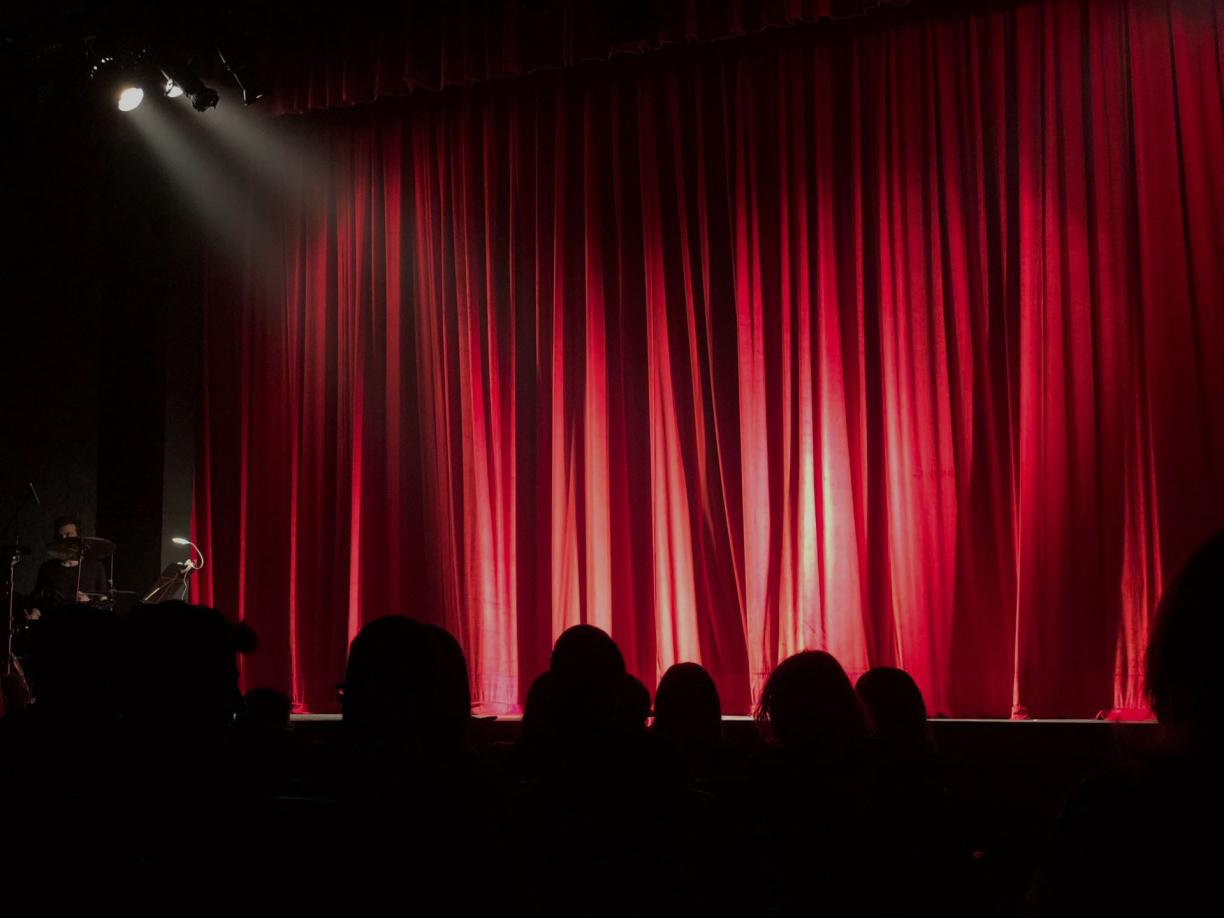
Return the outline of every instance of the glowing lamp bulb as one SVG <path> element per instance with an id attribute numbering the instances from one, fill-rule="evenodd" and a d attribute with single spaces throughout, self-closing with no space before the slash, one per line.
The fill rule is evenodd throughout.
<path id="1" fill-rule="evenodd" d="M 182 96 L 184 92 L 181 86 L 172 80 L 167 80 L 164 87 L 165 95 L 169 98 L 178 98 Z"/>
<path id="2" fill-rule="evenodd" d="M 120 94 L 118 100 L 118 107 L 120 111 L 127 112 L 131 111 L 138 107 L 142 102 L 144 93 L 142 89 L 137 87 L 130 87 L 123 90 Z"/>

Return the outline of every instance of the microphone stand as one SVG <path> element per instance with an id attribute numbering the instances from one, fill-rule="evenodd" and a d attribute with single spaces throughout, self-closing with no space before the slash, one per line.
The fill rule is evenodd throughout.
<path id="1" fill-rule="evenodd" d="M 22 683 L 28 688 L 28 684 L 21 666 L 14 653 L 14 643 L 16 626 L 15 611 L 15 569 L 22 557 L 19 543 L 14 543 L 10 549 L 8 561 L 7 590 L 7 633 L 4 672 L 5 677 L 16 675 Z"/>
<path id="2" fill-rule="evenodd" d="M 29 686 L 21 665 L 14 653 L 14 643 L 16 626 L 15 613 L 15 567 L 19 564 L 24 553 L 20 542 L 20 531 L 9 547 L 7 585 L 7 631 L 4 670 L 4 676 L 9 677 L 16 676 L 28 694 Z M 9 533 L 27 505 L 32 489 L 32 484 L 29 490 L 25 492 L 16 510 L 5 525 L 4 532 Z"/>
<path id="3" fill-rule="evenodd" d="M 82 541 L 80 553 L 76 563 L 77 573 L 76 579 L 75 594 L 72 599 L 73 604 L 78 602 L 81 594 L 80 588 L 82 573 L 88 550 L 85 546 L 87 544 Z"/>

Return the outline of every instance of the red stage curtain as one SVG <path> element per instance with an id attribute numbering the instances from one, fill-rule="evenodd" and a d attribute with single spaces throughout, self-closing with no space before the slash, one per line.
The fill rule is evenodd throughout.
<path id="1" fill-rule="evenodd" d="M 373 108 L 275 123 L 292 141 L 327 145 L 322 182 L 304 158 L 283 163 L 288 199 L 256 215 L 238 262 L 218 261 L 207 288 L 204 399 L 194 526 L 210 557 L 198 596 L 249 620 L 263 640 L 246 673 L 248 684 L 290 685 L 299 706 L 332 710 L 349 637 L 370 617 L 401 611 L 446 625 L 465 646 L 481 711 L 514 709 L 562 628 L 587 620 L 611 632 L 648 686 L 673 662 L 696 659 L 714 673 L 729 711 L 745 711 L 768 671 L 800 648 L 828 648 L 853 676 L 878 663 L 913 672 L 935 713 L 1074 716 L 1141 707 L 1141 653 L 1161 578 L 1224 519 L 1224 27 L 1219 0 L 1042 3 L 874 30 L 850 25 L 776 33 L 424 96 L 395 111 Z"/>

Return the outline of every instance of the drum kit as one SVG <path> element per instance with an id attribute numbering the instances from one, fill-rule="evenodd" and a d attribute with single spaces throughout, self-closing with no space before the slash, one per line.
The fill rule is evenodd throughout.
<path id="1" fill-rule="evenodd" d="M 81 603 L 101 611 L 113 610 L 117 596 L 133 592 L 115 589 L 113 585 L 113 566 L 115 543 L 108 539 L 93 537 L 75 537 L 55 540 L 46 546 L 46 553 L 50 558 L 63 562 L 76 562 L 78 596 L 88 597 Z M 7 558 L 9 570 L 5 586 L 7 603 L 7 640 L 4 675 L 16 676 L 25 682 L 23 662 L 29 650 L 32 630 L 41 613 L 37 607 L 40 597 L 29 597 L 19 600 L 15 588 L 15 568 L 31 551 L 30 546 L 14 543 L 0 546 L 0 556 Z M 82 592 L 80 588 L 81 562 L 87 560 L 111 561 L 107 568 L 107 590 L 103 592 Z"/>
<path id="2" fill-rule="evenodd" d="M 113 612 L 123 597 L 137 597 L 141 603 L 158 603 L 173 600 L 187 600 L 190 576 L 203 565 L 203 558 L 169 564 L 150 588 L 143 592 L 118 589 L 114 587 L 114 570 L 115 542 L 100 537 L 75 537 L 58 539 L 48 544 L 45 551 L 50 558 L 63 562 L 76 562 L 78 604 L 103 612 Z M 38 596 L 18 598 L 15 588 L 15 571 L 18 564 L 32 552 L 29 546 L 15 543 L 0 545 L 0 556 L 8 561 L 8 575 L 5 584 L 7 639 L 3 675 L 26 681 L 23 663 L 29 652 L 32 633 L 41 615 Z M 81 591 L 81 572 L 86 561 L 108 562 L 106 566 L 107 589 L 103 592 Z M 182 539 L 174 539 L 176 543 L 189 545 L 198 552 L 194 544 Z"/>

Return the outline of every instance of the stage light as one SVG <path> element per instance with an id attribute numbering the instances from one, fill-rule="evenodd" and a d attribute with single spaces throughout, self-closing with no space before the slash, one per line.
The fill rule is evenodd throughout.
<path id="1" fill-rule="evenodd" d="M 139 106 L 143 99 L 144 93 L 142 89 L 138 87 L 127 87 L 122 90 L 118 97 L 118 109 L 123 112 L 130 112 Z"/>
<path id="2" fill-rule="evenodd" d="M 186 97 L 197 111 L 202 112 L 217 105 L 220 97 L 217 91 L 205 84 L 182 51 L 154 47 L 109 49 L 105 54 L 94 51 L 91 55 L 92 62 L 90 76 L 106 97 L 114 98 L 121 93 L 120 111 L 131 111 L 141 103 L 145 91 L 170 98 Z"/>
<path id="3" fill-rule="evenodd" d="M 203 88 L 190 96 L 191 103 L 194 109 L 199 112 L 203 112 L 210 107 L 214 107 L 218 104 L 219 98 L 217 91 L 209 87 L 205 86 Z"/>
<path id="4" fill-rule="evenodd" d="M 175 98 L 179 95 L 185 95 L 196 111 L 203 112 L 209 108 L 216 106 L 219 100 L 219 94 L 213 89 L 205 84 L 186 60 L 180 56 L 168 55 L 161 68 L 161 75 L 165 79 L 166 95 Z M 177 95 L 171 87 L 178 90 Z"/>
<path id="5" fill-rule="evenodd" d="M 123 112 L 132 111 L 141 104 L 143 97 L 142 82 L 136 60 L 130 56 L 119 57 L 112 55 L 98 57 L 90 69 L 90 78 L 100 91 L 102 97 L 117 103 L 118 109 Z"/>

